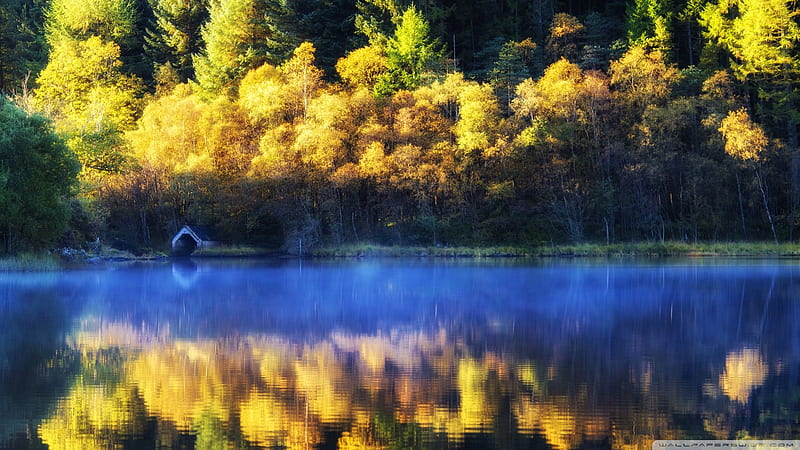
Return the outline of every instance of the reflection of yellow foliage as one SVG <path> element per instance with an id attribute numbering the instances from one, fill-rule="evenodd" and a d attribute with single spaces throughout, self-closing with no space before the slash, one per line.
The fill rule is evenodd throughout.
<path id="1" fill-rule="evenodd" d="M 204 410 L 213 407 L 224 413 L 220 420 L 227 421 L 228 410 L 225 406 L 226 385 L 221 377 L 215 360 L 213 343 L 197 344 L 178 343 L 172 348 L 146 351 L 133 363 L 130 371 L 131 379 L 138 387 L 150 412 L 175 423 L 179 429 L 188 430 Z"/>
<path id="2" fill-rule="evenodd" d="M 181 433 L 192 433 L 198 447 L 229 448 L 237 435 L 253 445 L 294 449 L 311 448 L 323 443 L 323 428 L 340 431 L 339 448 L 387 448 L 404 426 L 392 429 L 376 418 L 375 406 L 386 407 L 394 424 L 414 424 L 428 432 L 446 435 L 450 443 L 461 443 L 469 433 L 491 433 L 500 412 L 500 400 L 508 399 L 520 434 L 544 438 L 554 450 L 572 449 L 585 440 L 605 440 L 611 432 L 613 449 L 637 450 L 646 447 L 654 436 L 670 438 L 670 417 L 655 410 L 617 418 L 605 412 L 586 415 L 590 386 L 584 386 L 571 395 L 553 395 L 560 384 L 547 381 L 559 378 L 558 365 L 532 361 L 515 362 L 504 355 L 487 352 L 481 358 L 468 357 L 462 343 L 449 339 L 444 331 L 436 334 L 394 332 L 374 335 L 333 334 L 328 340 L 304 347 L 276 338 L 258 336 L 239 341 L 170 341 L 163 336 L 156 339 L 126 325 L 109 325 L 97 332 L 80 332 L 72 343 L 90 357 L 95 353 L 117 355 L 119 387 L 109 393 L 79 382 L 51 417 L 39 427 L 43 442 L 63 448 L 105 448 L 122 443 L 128 437 L 142 434 L 144 418 L 154 418 L 158 423 L 158 439 L 162 444 L 178 443 Z M 735 399 L 747 398 L 752 387 L 763 383 L 767 369 L 756 350 L 745 350 L 729 355 L 719 390 Z M 646 385 L 652 380 L 652 367 L 643 364 L 641 382 Z"/>
<path id="3" fill-rule="evenodd" d="M 725 370 L 720 376 L 719 384 L 723 393 L 733 400 L 743 403 L 747 403 L 752 390 L 762 385 L 766 379 L 767 373 L 767 367 L 757 349 L 746 348 L 738 352 L 732 352 L 727 355 L 725 365 Z"/>
<path id="4" fill-rule="evenodd" d="M 489 376 L 488 368 L 475 359 L 465 358 L 459 361 L 457 378 L 461 401 L 460 408 L 461 416 L 465 429 L 472 432 L 479 432 L 491 429 L 496 411 L 495 404 L 487 398 L 486 386 Z"/>
<path id="5" fill-rule="evenodd" d="M 124 323 L 99 324 L 94 321 L 85 320 L 82 324 L 80 330 L 75 333 L 69 340 L 71 346 L 82 350 L 85 352 L 94 352 L 101 349 L 105 349 L 114 347 L 133 348 L 140 344 L 143 338 L 141 332 L 134 329 L 132 325 Z"/>
<path id="6" fill-rule="evenodd" d="M 287 414 L 282 404 L 270 395 L 253 392 L 247 400 L 241 405 L 240 418 L 240 423 L 243 434 L 251 442 L 265 447 L 283 446 L 286 440 L 288 425 Z"/>
<path id="7" fill-rule="evenodd" d="M 415 421 L 421 426 L 430 428 L 437 433 L 445 433 L 450 441 L 459 442 L 464 440 L 465 427 L 458 412 L 451 411 L 445 407 L 433 404 L 422 404 L 417 406 Z"/>
<path id="8" fill-rule="evenodd" d="M 536 372 L 536 368 L 532 362 L 521 363 L 517 368 L 517 376 L 520 382 L 522 382 L 525 387 L 536 393 L 542 393 L 542 385 Z"/>
<path id="9" fill-rule="evenodd" d="M 259 366 L 261 377 L 266 385 L 281 390 L 289 390 L 292 376 L 292 350 L 287 344 L 280 342 L 265 342 L 253 341 L 249 343 L 253 351 L 253 358 L 259 362 Z"/>
<path id="10" fill-rule="evenodd" d="M 337 445 L 340 450 L 344 449 L 361 450 L 380 450 L 388 448 L 376 434 L 375 427 L 371 420 L 372 416 L 369 411 L 361 410 L 356 412 L 352 427 L 349 431 L 345 431 L 339 439 Z"/>
<path id="11" fill-rule="evenodd" d="M 338 423 L 349 419 L 351 405 L 353 380 L 346 378 L 342 372 L 344 363 L 338 359 L 336 351 L 330 343 L 323 343 L 311 348 L 306 348 L 301 359 L 295 362 L 295 373 L 297 389 L 304 395 L 312 412 L 318 415 L 323 423 Z"/>
<path id="12" fill-rule="evenodd" d="M 559 450 L 566 450 L 573 447 L 580 442 L 580 436 L 578 432 L 578 422 L 575 415 L 567 407 L 561 405 L 569 403 L 569 399 L 557 397 L 546 401 L 536 402 L 526 398 L 520 398 L 516 403 L 514 411 L 519 424 L 520 432 L 527 434 L 541 433 L 550 445 Z"/>
<path id="13" fill-rule="evenodd" d="M 39 426 L 39 436 L 45 444 L 54 449 L 79 449 L 108 448 L 120 445 L 124 439 L 140 437 L 144 431 L 144 408 L 132 389 L 120 387 L 113 389 L 98 385 L 89 385 L 80 377 L 65 399 L 60 401 L 54 414 Z"/>

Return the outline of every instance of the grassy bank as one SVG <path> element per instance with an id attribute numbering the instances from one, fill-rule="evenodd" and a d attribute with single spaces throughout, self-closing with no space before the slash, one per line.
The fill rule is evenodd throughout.
<path id="1" fill-rule="evenodd" d="M 270 256 L 280 253 L 273 249 L 267 249 L 259 247 L 254 247 L 242 245 L 236 245 L 232 246 L 222 246 L 204 249 L 195 250 L 191 255 L 193 257 L 247 257 Z"/>
<path id="2" fill-rule="evenodd" d="M 443 247 L 387 246 L 360 244 L 320 248 L 313 250 L 311 255 L 315 257 L 476 257 L 711 257 L 715 256 L 730 257 L 800 257 L 800 244 L 779 244 L 758 242 L 710 243 L 660 242 L 641 242 L 639 243 L 555 245 L 546 245 L 526 247 L 501 246 L 495 247 Z"/>
<path id="3" fill-rule="evenodd" d="M 28 272 L 41 272 L 61 270 L 63 266 L 59 255 L 48 254 L 22 253 L 17 255 L 0 257 L 0 272 L 17 272 L 21 271 Z"/>

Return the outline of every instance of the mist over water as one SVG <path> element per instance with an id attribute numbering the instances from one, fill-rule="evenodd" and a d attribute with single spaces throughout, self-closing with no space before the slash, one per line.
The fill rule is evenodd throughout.
<path id="1" fill-rule="evenodd" d="M 795 261 L 757 260 L 668 260 L 664 261 L 375 259 L 314 261 L 239 259 L 184 259 L 175 261 L 91 267 L 59 273 L 0 275 L 0 447 L 107 448 L 111 446 L 175 447 L 360 448 L 649 448 L 654 439 L 799 438 L 800 432 L 800 267 Z"/>

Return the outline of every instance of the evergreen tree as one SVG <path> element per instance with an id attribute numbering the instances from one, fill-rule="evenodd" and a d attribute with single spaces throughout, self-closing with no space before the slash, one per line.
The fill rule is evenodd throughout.
<path id="1" fill-rule="evenodd" d="M 202 39 L 200 33 L 202 24 L 206 21 L 208 14 L 206 0 L 149 0 L 150 6 L 153 12 L 154 18 L 149 25 L 145 39 L 147 46 L 147 51 L 159 67 L 167 65 L 177 73 L 177 82 L 185 82 L 194 77 L 192 61 L 192 55 L 199 53 L 202 47 Z"/>
<path id="2" fill-rule="evenodd" d="M 29 115 L 5 98 L 0 98 L 0 236 L 5 253 L 26 249 L 40 249 L 52 244 L 61 236 L 65 229 L 69 215 L 68 197 L 76 185 L 76 177 L 80 167 L 74 156 L 55 134 L 48 120 L 38 115 Z"/>
<path id="3" fill-rule="evenodd" d="M 0 93 L 21 93 L 29 76 L 35 76 L 39 72 L 46 62 L 46 53 L 44 49 L 44 41 L 41 35 L 42 19 L 41 11 L 38 7 L 36 0 L 8 0 L 0 5 Z"/>
<path id="4" fill-rule="evenodd" d="M 203 27 L 201 32 L 205 46 L 203 52 L 194 58 L 195 78 L 204 95 L 233 95 L 237 83 L 249 70 L 265 63 L 277 64 L 285 58 L 291 48 L 292 37 L 283 31 L 280 25 L 290 12 L 276 0 L 211 0 L 209 7 L 209 20 Z"/>
<path id="5" fill-rule="evenodd" d="M 402 4 L 400 0 L 357 0 L 356 5 L 358 12 L 355 17 L 354 22 L 355 29 L 366 38 L 366 42 L 358 41 L 358 46 L 368 44 L 380 47 L 384 47 L 392 35 L 392 31 L 402 15 Z"/>
<path id="6" fill-rule="evenodd" d="M 354 0 L 294 0 L 290 2 L 290 6 L 294 20 L 293 28 L 297 38 L 303 41 L 311 42 L 316 49 L 316 56 L 317 66 L 323 70 L 329 75 L 335 74 L 335 65 L 339 58 L 343 57 L 349 49 L 350 41 L 355 32 L 353 17 L 357 12 Z"/>
<path id="7" fill-rule="evenodd" d="M 375 92 L 380 96 L 389 95 L 401 89 L 413 89 L 419 85 L 423 75 L 440 56 L 437 45 L 430 37 L 428 23 L 418 10 L 412 5 L 403 14 L 394 34 L 386 44 L 387 63 L 388 71 L 380 76 L 375 87 Z"/>
<path id="8" fill-rule="evenodd" d="M 530 77 L 531 75 L 525 63 L 525 55 L 526 51 L 531 51 L 536 46 L 529 39 L 522 42 L 516 42 L 510 41 L 505 43 L 500 51 L 498 58 L 491 73 L 491 78 L 497 97 L 506 113 L 511 112 L 511 103 L 514 97 L 514 92 L 517 86 L 524 80 Z"/>
<path id="9" fill-rule="evenodd" d="M 627 23 L 626 24 L 627 40 L 630 47 L 639 46 L 652 50 L 666 51 L 671 48 L 671 25 L 672 15 L 666 0 L 634 0 L 628 6 L 626 14 Z"/>
<path id="10" fill-rule="evenodd" d="M 612 51 L 612 46 L 614 41 L 619 35 L 619 30 L 620 24 L 614 20 L 611 16 L 595 12 L 586 16 L 584 20 L 583 45 L 579 64 L 583 70 L 603 70 L 607 69 L 610 61 L 617 58 L 622 54 L 614 55 Z"/>

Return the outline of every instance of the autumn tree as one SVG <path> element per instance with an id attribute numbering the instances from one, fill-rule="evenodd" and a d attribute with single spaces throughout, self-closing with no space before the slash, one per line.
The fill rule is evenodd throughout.
<path id="1" fill-rule="evenodd" d="M 39 86 L 34 93 L 34 106 L 54 119 L 57 130 L 66 136 L 68 145 L 77 155 L 86 168 L 104 172 L 113 172 L 122 170 L 125 158 L 119 134 L 133 127 L 140 108 L 138 97 L 141 90 L 141 81 L 133 76 L 124 75 L 120 70 L 122 63 L 119 59 L 119 47 L 113 42 L 104 43 L 99 37 L 94 36 L 84 41 L 64 40 L 58 42 L 51 53 L 49 63 L 36 80 Z"/>
<path id="2" fill-rule="evenodd" d="M 149 79 L 152 67 L 145 57 L 143 47 L 144 43 L 141 30 L 141 12 L 134 0 L 51 0 L 45 12 L 45 36 L 50 47 L 54 48 L 65 40 L 82 42 L 94 37 L 100 38 L 104 43 L 113 42 L 120 48 L 120 58 L 123 63 L 121 70 L 126 73 Z"/>
<path id="3" fill-rule="evenodd" d="M 303 117 L 307 115 L 310 100 L 321 89 L 323 72 L 315 66 L 315 49 L 312 43 L 304 42 L 294 50 L 291 58 L 280 68 L 286 83 L 288 105 L 294 110 L 296 116 Z"/>
<path id="4" fill-rule="evenodd" d="M 768 140 L 762 128 L 757 124 L 752 122 L 746 110 L 740 109 L 731 112 L 722 120 L 719 130 L 725 141 L 725 150 L 728 155 L 753 169 L 769 224 L 773 239 L 777 244 L 777 235 L 773 218 L 769 205 L 766 184 L 761 175 L 759 169 L 762 156 L 768 145 Z"/>
<path id="5" fill-rule="evenodd" d="M 606 82 L 594 76 L 587 76 L 578 65 L 563 58 L 548 67 L 538 81 L 526 80 L 517 87 L 517 97 L 513 103 L 514 111 L 525 120 L 526 128 L 520 132 L 517 141 L 521 145 L 541 148 L 546 153 L 547 167 L 541 175 L 549 212 L 564 228 L 573 241 L 583 240 L 588 216 L 588 201 L 592 186 L 598 181 L 595 177 L 603 174 L 597 152 L 602 142 L 600 117 L 608 110 L 610 96 Z"/>
<path id="6" fill-rule="evenodd" d="M 352 51 L 338 61 L 336 65 L 337 74 L 351 87 L 360 88 L 372 89 L 380 76 L 385 73 L 388 67 L 387 57 L 381 48 L 374 46 L 367 46 Z"/>
<path id="7" fill-rule="evenodd" d="M 649 104 L 658 104 L 664 102 L 670 95 L 680 75 L 675 67 L 668 65 L 664 54 L 659 51 L 648 51 L 643 47 L 637 47 L 630 48 L 620 59 L 611 62 L 610 69 L 611 82 L 612 86 L 619 96 L 620 105 L 624 110 L 625 125 L 630 126 L 635 123 Z"/>
<path id="8" fill-rule="evenodd" d="M 584 31 L 584 26 L 578 18 L 565 13 L 559 13 L 554 16 L 550 25 L 545 50 L 548 62 L 554 62 L 561 58 L 564 58 L 573 62 L 577 62 L 582 49 L 581 44 Z"/>
<path id="9" fill-rule="evenodd" d="M 705 28 L 705 36 L 714 44 L 725 50 L 729 57 L 731 68 L 738 79 L 753 87 L 766 106 L 769 122 L 773 122 L 776 136 L 786 136 L 791 163 L 790 174 L 791 184 L 791 206 L 789 230 L 792 237 L 800 201 L 800 150 L 798 146 L 798 124 L 800 120 L 797 109 L 800 77 L 800 27 L 797 20 L 798 3 L 779 0 L 760 1 L 748 0 L 728 0 L 709 3 L 700 15 L 700 22 Z"/>
<path id="10" fill-rule="evenodd" d="M 137 12 L 132 1 L 128 0 L 51 0 L 49 6 L 45 12 L 46 16 L 45 28 L 48 41 L 51 45 L 63 39 L 84 40 L 94 36 L 122 45 L 136 33 Z"/>

